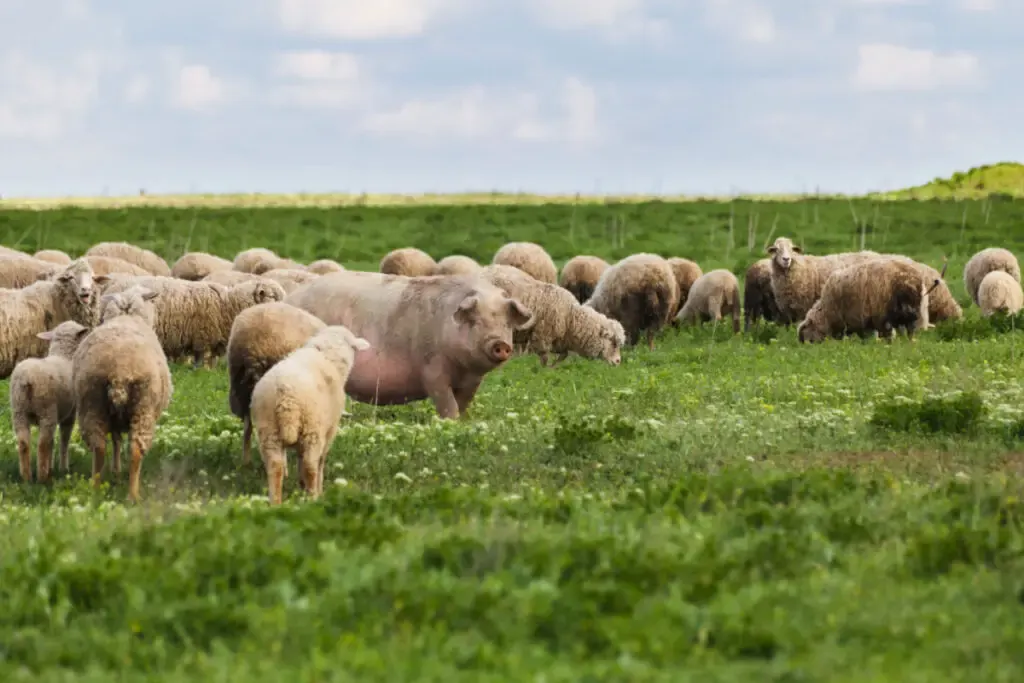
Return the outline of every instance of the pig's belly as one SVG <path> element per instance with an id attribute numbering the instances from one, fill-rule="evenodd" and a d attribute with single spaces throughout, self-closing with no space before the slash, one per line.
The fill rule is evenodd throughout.
<path id="1" fill-rule="evenodd" d="M 393 355 L 381 355 L 372 349 L 357 352 L 354 363 L 347 380 L 345 390 L 350 397 L 358 402 L 382 405 L 392 405 L 403 404 L 427 398 L 427 394 L 423 384 L 423 367 L 421 362 L 416 362 L 406 357 Z"/>

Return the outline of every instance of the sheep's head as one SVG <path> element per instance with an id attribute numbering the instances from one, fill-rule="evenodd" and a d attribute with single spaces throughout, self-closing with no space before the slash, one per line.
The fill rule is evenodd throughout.
<path id="1" fill-rule="evenodd" d="M 96 287 L 105 285 L 109 278 L 102 275 L 96 275 L 88 262 L 83 259 L 77 259 L 52 277 L 60 285 L 73 294 L 80 303 L 89 306 L 95 299 Z"/>
<path id="2" fill-rule="evenodd" d="M 100 320 L 101 324 L 120 316 L 131 316 L 139 318 L 145 321 L 152 327 L 156 318 L 156 310 L 152 303 L 160 294 L 140 285 L 136 285 L 123 292 L 103 295 L 100 300 L 101 310 Z"/>
<path id="3" fill-rule="evenodd" d="M 252 299 L 254 304 L 258 304 L 281 301 L 285 298 L 286 294 L 284 288 L 277 282 L 265 280 L 248 283 L 243 283 L 243 285 L 248 285 L 252 292 Z"/>
<path id="4" fill-rule="evenodd" d="M 818 312 L 812 307 L 803 321 L 799 324 L 797 329 L 798 341 L 801 343 L 818 343 L 824 341 L 826 334 L 824 322 L 818 315 L 811 315 Z"/>
<path id="5" fill-rule="evenodd" d="M 71 358 L 81 342 L 90 331 L 90 328 L 69 319 L 51 330 L 36 334 L 39 339 L 49 342 L 48 355 Z"/>
<path id="6" fill-rule="evenodd" d="M 602 344 L 602 349 L 601 358 L 614 366 L 620 365 L 621 361 L 621 348 L 626 344 L 626 337 L 624 329 L 620 322 L 606 316 L 602 316 L 605 320 L 602 325 L 600 337 Z"/>
<path id="7" fill-rule="evenodd" d="M 771 245 L 766 250 L 775 265 L 782 270 L 788 270 L 791 266 L 797 255 L 802 254 L 802 249 L 794 244 L 789 238 L 780 237 Z"/>

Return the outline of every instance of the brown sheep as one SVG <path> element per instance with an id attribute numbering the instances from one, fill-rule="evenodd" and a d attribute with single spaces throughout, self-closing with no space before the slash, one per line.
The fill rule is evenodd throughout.
<path id="1" fill-rule="evenodd" d="M 231 271 L 233 263 L 224 258 L 203 252 L 189 252 L 182 255 L 174 264 L 171 269 L 171 275 L 175 278 L 192 281 L 202 280 L 212 273 L 220 271 Z"/>
<path id="2" fill-rule="evenodd" d="M 590 255 L 578 255 L 568 260 L 563 266 L 559 280 L 559 285 L 567 290 L 581 303 L 590 298 L 601 276 L 610 266 L 604 259 Z"/>
<path id="3" fill-rule="evenodd" d="M 449 255 L 438 261 L 432 273 L 434 275 L 466 275 L 473 274 L 479 271 L 481 267 L 475 260 L 467 256 L 461 255 Z"/>
<path id="4" fill-rule="evenodd" d="M 780 314 L 771 285 L 771 259 L 765 258 L 757 261 L 749 267 L 745 274 L 744 293 L 744 331 L 749 330 L 751 324 L 757 324 L 759 320 L 763 319 L 767 322 L 777 322 L 780 318 Z"/>
<path id="5" fill-rule="evenodd" d="M 148 274 L 156 276 L 171 276 L 171 270 L 165 260 L 152 251 L 124 242 L 104 242 L 95 245 L 86 251 L 85 256 L 96 256 L 117 258 L 139 267 Z M 95 271 L 100 274 L 94 265 L 93 267 Z"/>
<path id="6" fill-rule="evenodd" d="M 691 260 L 679 257 L 671 257 L 666 260 L 673 271 L 679 287 L 679 301 L 676 311 L 672 312 L 674 318 L 685 304 L 691 288 L 698 279 L 703 275 L 703 271 L 698 264 Z"/>
<path id="7" fill-rule="evenodd" d="M 584 304 L 607 316 L 620 322 L 625 330 L 628 344 L 632 346 L 638 343 L 641 332 L 646 331 L 648 348 L 653 350 L 653 340 L 656 333 L 670 321 L 678 299 L 678 284 L 670 266 L 664 258 L 652 253 L 638 253 L 625 258 L 608 268 L 601 277 L 593 294 Z"/>
<path id="8" fill-rule="evenodd" d="M 551 284 L 558 284 L 558 271 L 551 257 L 540 245 L 530 242 L 511 242 L 499 248 L 492 258 L 492 264 L 516 267 L 539 281 Z"/>
<path id="9" fill-rule="evenodd" d="M 380 262 L 379 270 L 381 274 L 400 275 L 414 277 L 431 275 L 436 267 L 436 263 L 430 255 L 419 249 L 410 247 L 393 250 L 385 255 Z"/>

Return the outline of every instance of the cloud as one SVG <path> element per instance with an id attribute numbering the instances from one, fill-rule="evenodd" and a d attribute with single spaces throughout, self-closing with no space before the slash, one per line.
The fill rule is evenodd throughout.
<path id="1" fill-rule="evenodd" d="M 971 12 L 990 12 L 996 10 L 998 5 L 997 0 L 959 0 L 959 7 L 963 10 Z"/>
<path id="2" fill-rule="evenodd" d="M 283 27 L 290 32 L 301 34 L 353 40 L 371 40 L 383 38 L 402 38 L 420 35 L 440 16 L 459 5 L 458 0 L 278 0 L 278 17 Z"/>
<path id="3" fill-rule="evenodd" d="M 775 18 L 771 10 L 763 4 L 749 0 L 705 0 L 705 17 L 709 24 L 720 32 L 745 43 L 764 44 L 774 43 L 778 34 Z"/>
<path id="4" fill-rule="evenodd" d="M 281 53 L 276 56 L 273 74 L 284 81 L 273 90 L 272 99 L 280 103 L 312 108 L 347 108 L 359 102 L 366 94 L 368 87 L 363 69 L 357 57 L 350 53 L 319 50 L 308 50 Z"/>
<path id="5" fill-rule="evenodd" d="M 859 45 L 857 64 L 852 78 L 855 88 L 864 91 L 926 91 L 948 88 L 958 88 L 978 82 L 981 76 L 979 57 L 969 52 L 959 51 L 942 54 L 926 49 L 917 49 L 904 46 L 880 43 Z"/>
<path id="6" fill-rule="evenodd" d="M 97 103 L 101 70 L 101 59 L 97 53 L 88 52 L 75 56 L 60 68 L 37 62 L 22 51 L 11 51 L 0 57 L 0 137 L 50 142 L 59 138 L 87 111 Z"/>
<path id="7" fill-rule="evenodd" d="M 530 0 L 528 6 L 532 15 L 543 24 L 560 29 L 577 29 L 581 28 L 600 29 L 607 38 L 620 39 L 636 36 L 659 40 L 665 38 L 668 32 L 668 23 L 648 15 L 649 3 L 645 0 Z"/>
<path id="8" fill-rule="evenodd" d="M 209 109 L 223 102 L 227 96 L 227 90 L 223 81 L 212 73 L 211 69 L 203 64 L 187 64 L 179 68 L 172 87 L 171 102 L 178 108 L 195 111 L 201 111 Z"/>

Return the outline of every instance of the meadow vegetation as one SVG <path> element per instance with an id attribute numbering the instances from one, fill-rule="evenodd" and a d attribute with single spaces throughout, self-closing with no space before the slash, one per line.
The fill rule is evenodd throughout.
<path id="1" fill-rule="evenodd" d="M 1024 204 L 998 197 L 963 202 L 842 200 L 238 208 L 13 209 L 0 211 L 0 243 L 24 249 L 59 248 L 76 255 L 100 240 L 128 240 L 173 260 L 189 249 L 231 257 L 244 247 L 265 246 L 294 259 L 335 258 L 350 268 L 374 269 L 387 250 L 413 244 L 438 257 L 459 252 L 485 262 L 505 241 L 537 240 L 561 263 L 574 254 L 592 253 L 611 260 L 642 251 L 693 258 L 706 270 L 725 266 L 741 276 L 775 236 L 786 235 L 813 254 L 862 248 L 902 253 L 940 268 L 947 257 L 949 287 L 965 307 L 965 319 L 890 345 L 857 339 L 801 347 L 793 330 L 768 325 L 736 337 L 726 326 L 667 330 L 650 353 L 643 345 L 626 351 L 622 367 L 573 358 L 553 370 L 522 356 L 487 377 L 465 421 L 439 422 L 430 403 L 383 408 L 354 403 L 330 454 L 323 499 L 304 501 L 290 465 L 284 507 L 269 509 L 262 464 L 240 465 L 241 423 L 228 412 L 226 371 L 174 367 L 175 394 L 143 467 L 143 504 L 125 505 L 127 473 L 94 491 L 87 480 L 91 462 L 77 436 L 71 447 L 73 473 L 47 486 L 21 484 L 8 412 L 0 422 L 0 681 L 628 680 L 633 681 L 1019 681 L 1024 675 L 1024 334 L 1024 317 L 983 319 L 964 293 L 961 272 L 968 257 L 993 244 L 1024 254 Z"/>

